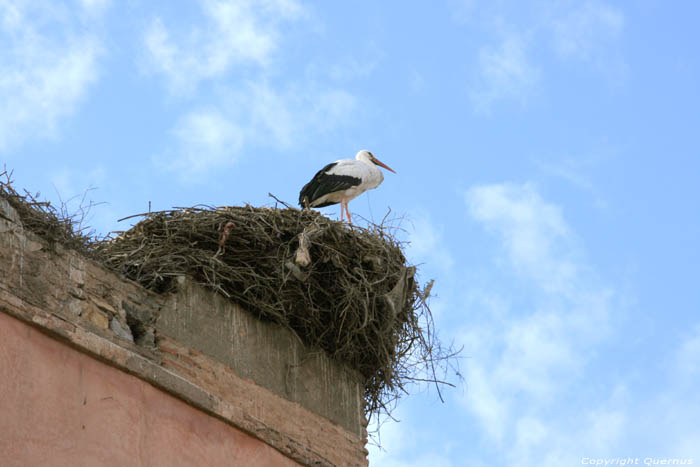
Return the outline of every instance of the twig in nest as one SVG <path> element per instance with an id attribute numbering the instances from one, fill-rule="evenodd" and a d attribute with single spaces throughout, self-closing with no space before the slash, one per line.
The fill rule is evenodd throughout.
<path id="1" fill-rule="evenodd" d="M 269 192 L 267 196 L 271 197 L 276 200 L 276 202 L 281 204 L 287 208 L 292 208 L 292 206 L 285 202 L 277 198 L 276 196 Z"/>

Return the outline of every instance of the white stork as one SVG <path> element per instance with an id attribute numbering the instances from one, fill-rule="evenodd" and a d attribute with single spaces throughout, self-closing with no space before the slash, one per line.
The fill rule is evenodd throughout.
<path id="1" fill-rule="evenodd" d="M 347 216 L 347 220 L 351 225 L 351 219 L 348 207 L 348 202 L 367 190 L 376 188 L 383 182 L 383 175 L 377 165 L 395 173 L 395 171 L 380 161 L 368 150 L 360 150 L 354 159 L 342 159 L 327 165 L 316 174 L 300 191 L 299 204 L 303 207 L 323 207 L 339 203 L 341 204 L 341 219 L 343 219 L 343 211 Z"/>

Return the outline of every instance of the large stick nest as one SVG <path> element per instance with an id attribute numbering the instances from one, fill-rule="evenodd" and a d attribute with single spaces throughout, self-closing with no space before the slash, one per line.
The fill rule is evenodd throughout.
<path id="1" fill-rule="evenodd" d="M 364 377 L 366 409 L 371 413 L 386 407 L 386 403 L 394 399 L 414 370 L 408 359 L 414 351 L 429 357 L 431 352 L 421 326 L 419 315 L 424 312 L 422 296 L 414 277 L 415 267 L 408 267 L 399 243 L 379 226 L 369 228 L 349 227 L 308 210 L 246 207 L 192 208 L 146 214 L 145 218 L 128 231 L 98 246 L 96 254 L 103 263 L 151 289 L 161 292 L 174 287 L 172 278 L 185 274 L 242 306 L 262 319 L 271 320 L 291 329 L 309 346 L 323 349 L 335 359 L 358 371 Z"/>
<path id="2" fill-rule="evenodd" d="M 25 228 L 43 237 L 51 245 L 59 243 L 94 259 L 157 292 L 165 292 L 174 288 L 174 277 L 185 275 L 239 304 L 262 319 L 273 321 L 294 331 L 307 346 L 325 350 L 331 357 L 357 371 L 364 380 L 366 411 L 371 417 L 390 413 L 394 402 L 406 393 L 410 382 L 435 382 L 439 393 L 441 384 L 450 384 L 438 379 L 435 368 L 446 374 L 451 358 L 458 352 L 443 348 L 434 333 L 431 313 L 425 301 L 432 283 L 422 291 L 415 279 L 416 268 L 406 264 L 401 243 L 382 226 L 350 227 L 307 210 L 245 207 L 191 208 L 144 214 L 144 219 L 115 238 L 98 239 L 86 231 L 83 222 L 93 202 L 86 204 L 82 198 L 77 213 L 68 213 L 65 204 L 58 209 L 28 192 L 21 194 L 14 190 L 8 172 L 0 172 L 0 199 L 6 200 L 18 213 Z"/>

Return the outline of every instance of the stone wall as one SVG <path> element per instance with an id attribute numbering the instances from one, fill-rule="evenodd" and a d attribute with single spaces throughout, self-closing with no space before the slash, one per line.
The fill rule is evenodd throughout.
<path id="1" fill-rule="evenodd" d="M 33 233 L 25 231 L 13 209 L 0 199 L 0 315 L 0 394 L 0 431 L 12 434 L 0 438 L 0 459 L 28 454 L 17 446 L 34 444 L 66 455 L 62 459 L 96 459 L 94 440 L 82 434 L 82 420 L 89 419 L 90 431 L 107 426 L 98 448 L 117 457 L 125 449 L 132 452 L 130 465 L 158 465 L 158 453 L 172 455 L 169 459 L 190 465 L 179 449 L 212 457 L 198 457 L 199 461 L 217 466 L 216 458 L 261 459 L 257 465 L 285 465 L 273 456 L 307 465 L 367 465 L 366 433 L 362 407 L 362 387 L 358 375 L 319 352 L 310 352 L 289 330 L 259 320 L 228 301 L 180 277 L 177 292 L 160 296 L 118 276 L 72 251 L 46 243 Z M 78 369 L 92 367 L 89 381 Z M 46 430 L 65 425 L 71 429 Z M 167 452 L 169 443 L 178 447 Z M 90 413 L 86 407 L 99 407 Z M 124 431 L 135 430 L 132 437 Z"/>

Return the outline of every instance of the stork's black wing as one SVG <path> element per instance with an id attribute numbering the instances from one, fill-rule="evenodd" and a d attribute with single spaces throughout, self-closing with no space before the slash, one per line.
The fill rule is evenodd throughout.
<path id="1" fill-rule="evenodd" d="M 302 207 L 307 207 L 321 197 L 330 193 L 347 189 L 360 184 L 362 180 L 360 178 L 347 175 L 328 174 L 329 171 L 339 163 L 337 161 L 329 164 L 322 169 L 300 190 L 299 203 Z M 337 203 L 328 201 L 313 207 L 324 207 Z"/>

